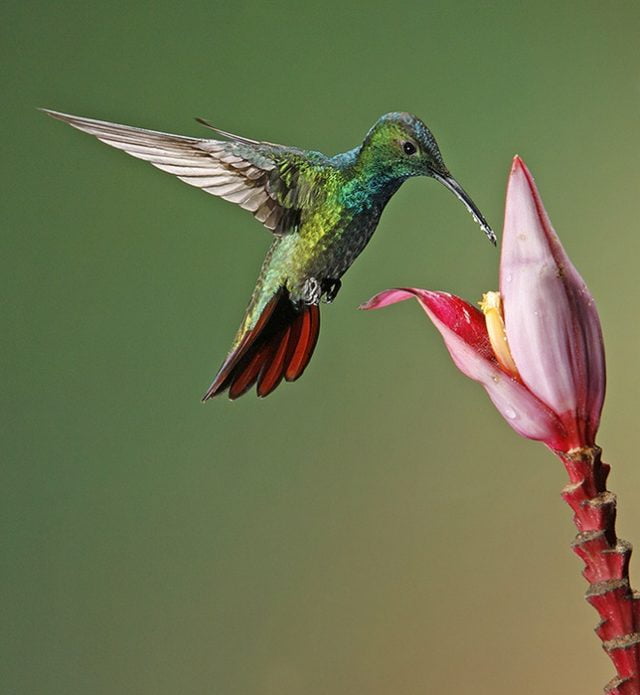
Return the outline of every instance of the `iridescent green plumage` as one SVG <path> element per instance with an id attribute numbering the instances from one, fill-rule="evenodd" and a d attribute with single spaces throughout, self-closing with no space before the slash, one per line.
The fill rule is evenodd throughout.
<path id="1" fill-rule="evenodd" d="M 212 128 L 227 140 L 203 139 L 167 134 L 49 111 L 46 113 L 179 177 L 185 182 L 237 204 L 254 214 L 275 236 L 263 264 L 257 284 L 230 353 L 204 398 L 208 399 L 228 389 L 231 398 L 239 396 L 256 382 L 259 396 L 269 394 L 283 378 L 293 380 L 300 376 L 313 352 L 319 328 L 319 301 L 332 301 L 340 287 L 340 279 L 367 244 L 377 226 L 383 208 L 405 179 L 422 175 L 438 179 L 459 197 L 495 244 L 495 236 L 466 193 L 449 174 L 433 136 L 421 120 L 406 113 L 390 113 L 378 120 L 359 147 L 334 157 L 270 143 L 251 140 Z"/>

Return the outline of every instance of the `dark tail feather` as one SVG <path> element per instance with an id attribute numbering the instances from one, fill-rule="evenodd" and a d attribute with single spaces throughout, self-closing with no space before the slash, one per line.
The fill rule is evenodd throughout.
<path id="1" fill-rule="evenodd" d="M 238 346 L 227 358 L 204 396 L 203 402 L 228 390 L 230 399 L 235 399 L 244 394 L 257 382 L 257 393 L 261 398 L 269 395 L 284 379 L 292 382 L 301 376 L 311 357 L 317 342 L 320 324 L 318 305 L 297 307 L 292 303 L 286 290 L 281 290 L 267 304 L 254 328 L 245 335 Z"/>

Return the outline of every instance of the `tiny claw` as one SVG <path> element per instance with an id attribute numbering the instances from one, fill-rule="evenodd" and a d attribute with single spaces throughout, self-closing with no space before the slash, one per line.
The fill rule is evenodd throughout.
<path id="1" fill-rule="evenodd" d="M 324 302 L 328 304 L 332 303 L 336 297 L 341 287 L 341 281 L 338 279 L 333 280 L 331 279 L 326 279 L 321 282 L 322 291 L 324 295 Z"/>

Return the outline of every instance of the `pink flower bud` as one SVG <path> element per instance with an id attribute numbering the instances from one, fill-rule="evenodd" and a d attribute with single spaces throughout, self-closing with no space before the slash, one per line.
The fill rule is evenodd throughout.
<path id="1" fill-rule="evenodd" d="M 515 156 L 508 183 L 500 268 L 500 289 L 504 305 L 505 326 L 512 354 L 524 384 L 560 416 L 573 446 L 593 446 L 599 423 L 605 389 L 605 359 L 600 323 L 593 299 L 584 282 L 566 254 L 544 208 L 532 176 L 521 159 Z"/>

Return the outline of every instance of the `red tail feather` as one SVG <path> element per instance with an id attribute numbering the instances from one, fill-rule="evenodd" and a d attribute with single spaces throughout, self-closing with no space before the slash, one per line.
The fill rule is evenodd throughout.
<path id="1" fill-rule="evenodd" d="M 234 377 L 229 386 L 229 398 L 234 399 L 238 398 L 251 388 L 257 379 L 264 365 L 265 359 L 271 351 L 271 346 L 268 344 L 264 344 L 250 354 L 236 368 Z"/>
<path id="2" fill-rule="evenodd" d="M 265 397 L 270 393 L 278 386 L 282 379 L 284 371 L 288 345 L 291 329 L 288 325 L 283 334 L 279 339 L 279 343 L 269 364 L 265 364 L 265 367 L 261 374 L 258 382 L 257 391 L 259 397 Z"/>
<path id="3" fill-rule="evenodd" d="M 297 328 L 295 339 L 290 342 L 290 354 L 284 375 L 287 381 L 294 381 L 301 376 L 309 361 L 313 353 L 317 340 L 319 332 L 319 308 L 316 304 L 308 307 L 307 311 L 299 315 L 296 320 Z"/>
<path id="4" fill-rule="evenodd" d="M 283 289 L 270 300 L 253 329 L 244 336 L 238 346 L 227 358 L 203 398 L 207 400 L 229 389 L 229 398 L 234 399 L 244 394 L 257 382 L 257 395 L 264 398 L 275 389 L 284 378 L 292 382 L 301 376 L 313 353 L 318 338 L 320 323 L 320 314 L 318 305 L 297 307 L 290 301 L 288 293 Z"/>

